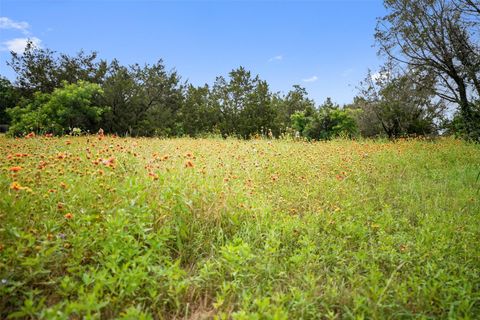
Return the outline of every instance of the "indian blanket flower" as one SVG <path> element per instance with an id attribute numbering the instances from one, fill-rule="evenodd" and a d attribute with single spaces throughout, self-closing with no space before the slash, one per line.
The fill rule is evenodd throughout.
<path id="1" fill-rule="evenodd" d="M 69 220 L 73 218 L 74 217 L 72 213 L 66 213 L 64 216 L 65 218 Z"/>
<path id="2" fill-rule="evenodd" d="M 9 172 L 10 171 L 15 173 L 20 171 L 21 169 L 22 171 L 22 167 L 20 166 L 16 166 L 9 168 Z"/>
<path id="3" fill-rule="evenodd" d="M 25 187 L 23 187 L 17 182 L 12 182 L 10 186 L 10 190 L 11 189 L 16 191 L 21 190 Z"/>

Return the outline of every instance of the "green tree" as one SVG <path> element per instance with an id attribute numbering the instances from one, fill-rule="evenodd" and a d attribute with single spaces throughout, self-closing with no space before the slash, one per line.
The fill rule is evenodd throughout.
<path id="1" fill-rule="evenodd" d="M 0 77 L 0 125 L 3 124 L 3 125 L 8 124 L 10 120 L 7 113 L 6 114 L 6 109 L 15 107 L 19 101 L 20 97 L 19 93 L 9 80 L 3 77 Z"/>
<path id="2" fill-rule="evenodd" d="M 182 106 L 184 95 L 183 96 L 184 87 L 180 82 L 180 77 L 176 71 L 169 72 L 166 70 L 162 60 L 152 65 L 146 65 L 142 67 L 138 64 L 131 66 L 131 71 L 136 82 L 135 91 L 136 100 L 135 105 L 135 109 L 132 121 L 133 135 L 159 135 L 163 136 L 176 135 L 178 130 L 177 126 L 178 120 L 178 113 Z"/>
<path id="3" fill-rule="evenodd" d="M 306 89 L 298 85 L 294 85 L 292 90 L 289 91 L 286 96 L 274 95 L 272 103 L 274 104 L 276 111 L 275 127 L 280 131 L 284 131 L 288 128 L 292 127 L 292 115 L 298 112 L 303 112 L 309 109 L 314 109 L 314 102 L 307 97 L 307 93 Z M 275 133 L 280 135 L 280 132 Z"/>
<path id="4" fill-rule="evenodd" d="M 107 112 L 103 113 L 102 125 L 104 129 L 110 132 L 122 135 L 127 133 L 131 133 L 135 125 L 135 121 L 140 104 L 139 85 L 136 80 L 133 73 L 126 67 L 120 65 L 118 61 L 114 60 L 110 65 L 104 82 L 102 86 L 103 91 L 102 98 L 102 104 L 109 107 Z"/>
<path id="5" fill-rule="evenodd" d="M 220 120 L 220 113 L 219 111 L 212 102 L 208 85 L 197 87 L 192 85 L 188 85 L 185 95 L 185 99 L 181 109 L 178 115 L 180 129 L 176 129 L 183 134 L 194 137 L 204 133 L 213 133 Z"/>
<path id="6" fill-rule="evenodd" d="M 11 126 L 9 130 L 9 134 L 17 136 L 33 131 L 39 133 L 47 133 L 62 134 L 75 128 L 79 128 L 83 130 L 96 130 L 104 108 L 97 106 L 96 102 L 99 96 L 102 92 L 99 85 L 81 81 L 75 84 L 70 84 L 64 83 L 64 87 L 56 89 L 51 94 L 38 92 L 34 94 L 34 98 L 30 101 L 25 100 L 24 105 L 20 105 L 7 110 L 12 120 Z"/>
<path id="7" fill-rule="evenodd" d="M 242 67 L 230 71 L 228 81 L 222 77 L 217 78 L 212 89 L 211 99 L 213 100 L 212 104 L 219 110 L 220 116 L 219 129 L 224 136 L 231 135 L 236 135 L 247 138 L 255 134 L 264 132 L 274 127 L 275 111 L 272 102 L 272 95 L 269 90 L 268 84 L 257 76 L 252 77 L 251 72 Z"/>
<path id="8" fill-rule="evenodd" d="M 93 83 L 101 83 L 107 69 L 107 63 L 103 60 L 97 61 L 97 52 L 87 54 L 81 50 L 76 56 L 70 56 L 66 54 L 58 54 L 54 51 L 37 47 L 32 42 L 28 42 L 23 53 L 11 52 L 11 59 L 8 64 L 16 74 L 16 84 L 21 91 L 23 96 L 29 98 L 33 96 L 34 92 L 51 93 L 57 88 L 61 87 L 63 82 L 74 83 L 81 80 Z"/>
<path id="9" fill-rule="evenodd" d="M 396 70 L 392 63 L 387 63 L 377 75 L 373 76 L 369 73 L 362 84 L 361 94 L 363 99 L 357 100 L 359 108 L 363 111 L 358 118 L 360 129 L 369 128 L 368 135 L 363 132 L 365 136 L 379 135 L 383 132 L 375 132 L 371 130 L 380 128 L 387 137 L 391 139 L 407 135 L 427 135 L 436 134 L 443 118 L 446 107 L 442 100 L 436 99 L 432 79 L 412 70 L 405 72 Z"/>
<path id="10" fill-rule="evenodd" d="M 317 109 L 308 109 L 305 111 L 298 111 L 292 115 L 293 128 L 297 130 L 301 135 L 309 139 L 318 140 L 328 140 L 339 136 L 350 137 L 356 136 L 358 131 L 354 114 L 355 110 L 342 108 L 338 105 L 333 103 L 329 97 L 327 100 Z"/>
<path id="11" fill-rule="evenodd" d="M 480 124 L 475 113 L 475 101 L 480 97 L 480 47 L 478 43 L 478 29 L 480 18 L 479 2 L 475 0 L 385 0 L 384 3 L 388 11 L 387 15 L 378 21 L 375 37 L 380 47 L 380 52 L 420 72 L 432 76 L 435 81 L 435 93 L 444 100 L 458 105 L 460 114 L 464 125 L 467 138 L 480 141 Z"/>

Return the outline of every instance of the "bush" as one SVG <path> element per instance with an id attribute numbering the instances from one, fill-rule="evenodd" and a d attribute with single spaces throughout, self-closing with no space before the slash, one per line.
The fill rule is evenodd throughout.
<path id="1" fill-rule="evenodd" d="M 102 91 L 99 85 L 82 81 L 75 84 L 70 84 L 64 83 L 64 87 L 56 89 L 52 94 L 36 92 L 32 100 L 24 100 L 17 106 L 7 110 L 8 113 L 12 120 L 8 133 L 14 136 L 24 135 L 28 132 L 62 134 L 74 128 L 78 128 L 82 130 L 95 130 L 101 115 L 106 109 L 96 106 L 95 102 Z"/>
<path id="2" fill-rule="evenodd" d="M 318 110 L 312 109 L 296 113 L 292 115 L 292 127 L 296 130 L 303 136 L 309 139 L 318 140 L 327 140 L 341 136 L 351 137 L 357 135 L 358 130 L 354 115 L 355 110 L 349 109 L 342 109 L 337 105 L 333 104 L 329 98 Z"/>

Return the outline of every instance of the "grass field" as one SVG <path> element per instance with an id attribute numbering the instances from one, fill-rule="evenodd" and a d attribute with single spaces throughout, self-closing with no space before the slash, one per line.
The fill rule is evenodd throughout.
<path id="1" fill-rule="evenodd" d="M 479 318 L 480 312 L 480 181 L 476 181 L 480 168 L 480 147 L 451 139 L 432 141 L 413 140 L 387 141 L 340 141 L 308 143 L 283 140 L 185 139 L 139 139 L 82 137 L 15 139 L 0 138 L 0 318 L 67 319 L 123 318 L 128 319 L 199 319 L 216 317 L 222 319 L 296 319 Z"/>

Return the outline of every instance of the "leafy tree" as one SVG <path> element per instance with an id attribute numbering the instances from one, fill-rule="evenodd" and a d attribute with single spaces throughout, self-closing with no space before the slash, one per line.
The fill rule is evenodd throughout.
<path id="1" fill-rule="evenodd" d="M 327 98 L 323 105 L 321 105 L 319 109 L 308 109 L 305 111 L 300 111 L 293 114 L 292 117 L 293 127 L 303 136 L 309 139 L 318 140 L 326 140 L 341 136 L 352 137 L 357 134 L 357 127 L 354 115 L 354 110 L 342 108 L 332 102 L 330 98 Z"/>
<path id="2" fill-rule="evenodd" d="M 375 76 L 368 74 L 362 85 L 362 99 L 357 99 L 358 107 L 363 111 L 358 118 L 360 128 L 368 131 L 361 132 L 366 136 L 378 135 L 382 133 L 373 131 L 381 127 L 385 135 L 392 139 L 406 135 L 428 135 L 437 133 L 439 124 L 442 120 L 446 107 L 442 100 L 435 99 L 432 79 L 412 70 L 405 73 L 395 70 L 393 63 L 387 63 L 379 73 Z"/>
<path id="3" fill-rule="evenodd" d="M 15 107 L 18 102 L 20 98 L 19 94 L 15 87 L 11 83 L 9 80 L 3 77 L 0 77 L 0 124 L 9 124 L 10 120 L 6 112 L 6 109 Z"/>
<path id="4" fill-rule="evenodd" d="M 292 90 L 289 91 L 286 96 L 282 97 L 276 94 L 273 98 L 273 103 L 275 106 L 276 112 L 275 127 L 284 132 L 287 128 L 292 127 L 292 115 L 298 112 L 303 112 L 309 109 L 314 109 L 314 102 L 307 97 L 306 89 L 298 85 L 294 85 Z M 280 132 L 277 132 L 278 135 Z"/>
<path id="5" fill-rule="evenodd" d="M 189 85 L 186 90 L 184 102 L 178 116 L 180 128 L 177 131 L 190 136 L 197 136 L 203 133 L 213 133 L 215 130 L 220 118 L 220 114 L 219 111 L 212 102 L 210 96 L 210 91 L 208 85 L 197 87 Z"/>
<path id="6" fill-rule="evenodd" d="M 475 0 L 384 0 L 385 5 L 389 13 L 378 22 L 375 36 L 380 46 L 380 52 L 415 69 L 419 72 L 432 76 L 436 82 L 435 91 L 437 95 L 446 101 L 456 103 L 459 107 L 459 112 L 464 122 L 465 131 L 468 138 L 479 140 L 480 136 L 475 132 L 480 132 L 478 128 L 480 124 L 476 119 L 474 105 L 480 94 L 480 47 L 478 43 L 478 29 L 480 18 L 479 2 Z"/>
<path id="7" fill-rule="evenodd" d="M 270 129 L 274 128 L 275 110 L 272 104 L 272 96 L 269 91 L 268 84 L 257 76 L 252 77 L 251 72 L 242 67 L 232 70 L 229 74 L 229 81 L 222 77 L 217 78 L 212 89 L 212 103 L 219 110 L 220 118 L 219 129 L 224 136 L 231 135 L 238 135 L 247 138 L 254 134 Z"/>
<path id="8" fill-rule="evenodd" d="M 102 98 L 102 104 L 109 107 L 107 112 L 103 114 L 102 124 L 103 128 L 109 132 L 120 134 L 132 133 L 135 120 L 136 118 L 140 99 L 138 85 L 134 76 L 128 68 L 120 65 L 118 61 L 114 60 L 110 65 L 104 82 L 102 86 L 103 91 Z"/>
<path id="9" fill-rule="evenodd" d="M 97 52 L 87 54 L 81 51 L 75 56 L 70 56 L 66 54 L 58 54 L 54 51 L 37 47 L 32 42 L 28 42 L 23 53 L 11 52 L 11 59 L 8 64 L 16 74 L 16 84 L 22 92 L 25 97 L 31 98 L 34 92 L 39 91 L 43 93 L 51 93 L 57 88 L 61 87 L 63 82 L 74 83 L 81 80 L 93 83 L 102 83 L 107 67 L 106 61 L 97 61 Z"/>
<path id="10" fill-rule="evenodd" d="M 170 72 L 166 70 L 162 60 L 152 65 L 141 66 L 137 64 L 127 67 L 121 65 L 115 59 L 109 66 L 103 85 L 103 103 L 110 108 L 104 115 L 103 120 L 108 131 L 119 134 L 142 135 L 146 136 L 159 135 L 165 136 L 178 134 L 182 131 L 179 127 L 181 121 L 178 117 L 184 98 L 183 94 L 184 89 L 179 76 L 175 71 Z"/>
<path id="11" fill-rule="evenodd" d="M 142 67 L 136 63 L 130 68 L 136 83 L 135 93 L 136 97 L 136 103 L 134 117 L 132 120 L 133 134 L 138 135 L 160 135 L 165 136 L 177 134 L 177 114 L 181 107 L 183 102 L 183 93 L 184 89 L 180 82 L 180 78 L 176 71 L 170 72 L 166 71 L 163 61 L 159 60 L 158 62 L 152 65 L 146 65 Z"/>
<path id="12" fill-rule="evenodd" d="M 64 87 L 56 89 L 51 94 L 38 92 L 34 94 L 34 98 L 30 101 L 25 100 L 25 105 L 21 105 L 7 110 L 12 120 L 11 126 L 9 130 L 9 134 L 17 136 L 29 132 L 62 134 L 74 128 L 79 128 L 83 130 L 95 130 L 105 108 L 98 107 L 95 103 L 102 91 L 99 85 L 81 81 L 75 84 L 70 84 L 64 83 Z"/>

